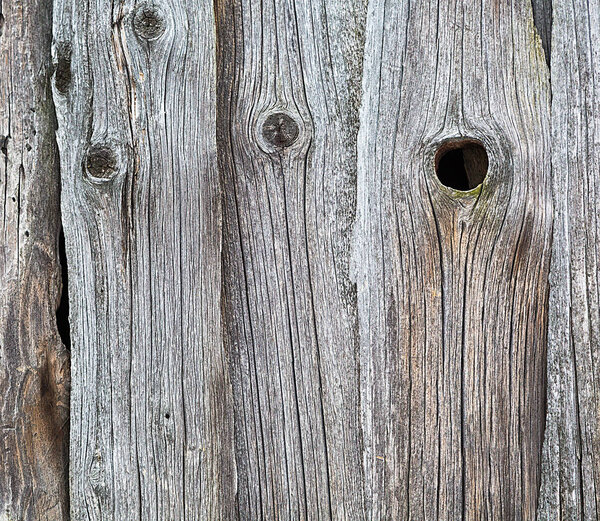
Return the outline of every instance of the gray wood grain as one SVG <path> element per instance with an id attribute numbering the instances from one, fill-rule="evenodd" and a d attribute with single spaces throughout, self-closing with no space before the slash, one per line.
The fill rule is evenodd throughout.
<path id="1" fill-rule="evenodd" d="M 567 519 L 600 520 L 600 390 L 598 386 L 600 375 L 600 304 L 598 294 L 599 282 L 599 215 L 596 194 L 600 187 L 600 7 L 598 0 L 554 0 L 554 15 L 552 59 L 552 157 L 555 216 L 551 277 L 548 356 L 548 413 L 543 458 L 543 476 L 540 498 L 539 518 L 544 520 Z"/>
<path id="2" fill-rule="evenodd" d="M 528 0 L 482 2 L 474 0 L 440 2 L 433 0 L 390 2 L 370 0 L 364 66 L 364 92 L 358 148 L 358 212 L 355 263 L 360 327 L 362 400 L 367 518 L 374 520 L 405 519 L 531 519 L 535 518 L 544 418 L 545 363 L 548 277 L 552 214 L 550 175 L 550 108 L 548 71 Z M 490 163 L 488 176 L 481 187 L 465 193 L 441 186 L 435 174 L 434 157 L 441 144 L 460 137 L 478 138 L 486 147 Z"/>
<path id="3" fill-rule="evenodd" d="M 287 0 L 268 2 L 231 0 L 216 2 L 219 33 L 219 141 L 225 203 L 224 281 L 227 342 L 230 353 L 235 402 L 240 519 L 249 520 L 364 520 L 362 457 L 360 434 L 357 320 L 355 287 L 349 279 L 350 240 L 355 211 L 356 145 L 366 6 L 364 0 L 311 2 Z"/>
<path id="4" fill-rule="evenodd" d="M 545 412 L 546 336 L 552 207 L 550 167 L 550 81 L 542 46 L 548 47 L 553 5 L 544 2 L 453 0 L 370 0 L 368 19 L 366 0 L 337 1 L 165 0 L 161 2 L 56 0 L 54 8 L 54 91 L 61 154 L 64 222 L 69 260 L 73 337 L 71 512 L 73 520 L 241 520 L 534 519 L 537 506 Z M 549 414 L 539 515 L 545 519 L 596 519 L 596 440 L 595 241 L 592 174 L 599 169 L 593 134 L 595 64 L 592 45 L 598 29 L 597 0 L 576 0 L 579 4 L 554 6 L 553 80 L 555 84 L 554 182 L 557 228 L 551 281 Z M 441 185 L 435 175 L 435 152 L 456 138 L 474 138 L 485 144 L 491 165 L 484 185 L 465 194 Z M 576 162 L 584 156 L 591 170 Z"/>
<path id="5" fill-rule="evenodd" d="M 233 446 L 232 398 L 221 328 L 221 195 L 216 160 L 215 26 L 212 2 L 206 0 L 157 2 L 56 0 L 54 10 L 54 59 L 57 65 L 54 87 L 62 172 L 64 226 L 70 267 L 73 385 L 71 407 L 71 520 L 234 520 L 236 479 Z"/>
<path id="6" fill-rule="evenodd" d="M 55 117 L 49 89 L 51 70 L 50 52 L 52 3 L 47 0 L 30 0 L 23 2 L 0 2 L 0 179 L 2 238 L 0 242 L 0 520 L 27 520 L 64 521 L 68 519 L 67 464 L 69 365 L 68 356 L 57 331 L 56 312 L 62 292 L 58 255 L 58 240 L 60 227 L 58 154 L 54 134 Z"/>

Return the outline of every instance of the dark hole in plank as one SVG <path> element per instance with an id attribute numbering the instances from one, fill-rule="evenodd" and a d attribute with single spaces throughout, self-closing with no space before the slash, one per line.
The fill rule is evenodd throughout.
<path id="1" fill-rule="evenodd" d="M 437 176 L 442 184 L 453 189 L 463 191 L 467 191 L 475 188 L 482 183 L 487 174 L 489 163 L 487 152 L 482 144 L 476 141 L 470 140 L 464 140 L 447 143 L 441 147 L 437 154 L 435 163 Z"/>
<path id="2" fill-rule="evenodd" d="M 71 346 L 71 342 L 69 318 L 68 284 L 68 274 L 66 254 L 64 233 L 61 227 L 59 238 L 59 259 L 61 268 L 62 288 L 61 296 L 59 306 L 56 311 L 56 318 L 57 328 L 61 339 L 66 348 L 70 350 Z"/>

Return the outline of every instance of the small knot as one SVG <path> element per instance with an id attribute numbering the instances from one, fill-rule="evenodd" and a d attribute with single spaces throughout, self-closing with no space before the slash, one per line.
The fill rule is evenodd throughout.
<path id="1" fill-rule="evenodd" d="M 145 4 L 138 8 L 134 16 L 133 25 L 135 31 L 138 35 L 140 37 L 147 40 L 153 40 L 157 39 L 165 32 L 166 26 L 163 15 L 159 9 L 159 8 L 153 5 Z"/>
<path id="2" fill-rule="evenodd" d="M 55 72 L 55 84 L 57 91 L 65 95 L 71 83 L 72 78 L 71 67 L 71 46 L 67 43 L 60 43 L 57 47 L 57 62 Z"/>
<path id="3" fill-rule="evenodd" d="M 115 154 L 110 147 L 103 145 L 92 145 L 88 151 L 85 163 L 86 170 L 91 177 L 98 179 L 111 179 L 116 175 L 117 169 L 117 159 Z"/>
<path id="4" fill-rule="evenodd" d="M 267 142 L 276 147 L 283 148 L 291 146 L 297 140 L 299 133 L 299 126 L 290 116 L 282 112 L 277 112 L 268 116 L 264 122 L 262 128 L 263 137 Z"/>

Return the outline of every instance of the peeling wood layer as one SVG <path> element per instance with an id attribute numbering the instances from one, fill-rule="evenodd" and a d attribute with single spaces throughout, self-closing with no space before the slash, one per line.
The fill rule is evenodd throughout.
<path id="1" fill-rule="evenodd" d="M 68 520 L 67 468 L 69 365 L 68 355 L 57 332 L 56 313 L 61 293 L 58 241 L 60 227 L 58 154 L 54 136 L 55 120 L 50 91 L 51 62 L 50 57 L 52 3 L 46 0 L 34 0 L 26 2 L 0 2 L 0 221 L 3 225 L 0 258 L 0 519 L 62 521 Z"/>

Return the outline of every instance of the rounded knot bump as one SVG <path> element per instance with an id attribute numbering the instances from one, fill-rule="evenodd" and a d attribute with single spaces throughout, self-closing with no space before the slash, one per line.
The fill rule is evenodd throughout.
<path id="1" fill-rule="evenodd" d="M 299 125 L 288 114 L 281 112 L 277 112 L 268 116 L 264 122 L 262 128 L 263 137 L 267 142 L 276 147 L 283 148 L 291 146 L 297 139 L 299 135 Z"/>
<path id="2" fill-rule="evenodd" d="M 136 9 L 133 21 L 134 31 L 142 38 L 148 40 L 154 40 L 159 38 L 166 30 L 166 26 L 163 14 L 157 6 L 150 4 L 143 4 Z"/>
<path id="3" fill-rule="evenodd" d="M 114 152 L 109 146 L 103 145 L 93 145 L 88 149 L 85 165 L 87 171 L 90 176 L 97 179 L 111 179 L 116 175 L 117 169 L 117 158 Z"/>

